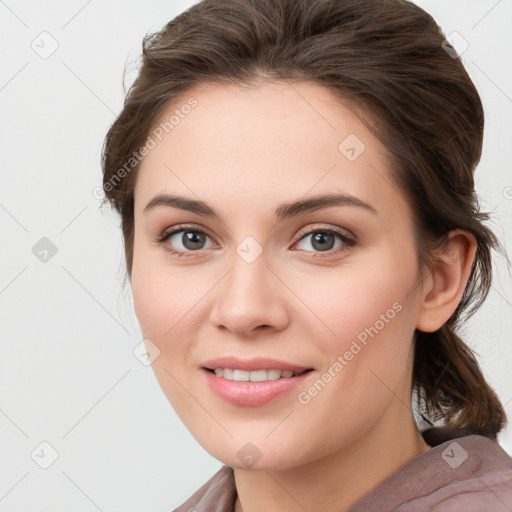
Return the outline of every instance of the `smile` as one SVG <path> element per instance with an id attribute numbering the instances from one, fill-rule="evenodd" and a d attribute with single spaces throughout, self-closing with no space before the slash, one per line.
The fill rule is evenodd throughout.
<path id="1" fill-rule="evenodd" d="M 309 380 L 316 372 L 311 369 L 302 369 L 295 374 L 295 370 L 281 370 L 277 369 L 263 370 L 246 370 L 223 368 L 202 368 L 202 374 L 206 380 L 205 384 L 216 395 L 224 401 L 236 406 L 249 407 L 261 406 L 278 398 L 286 399 L 295 389 L 306 387 Z"/>

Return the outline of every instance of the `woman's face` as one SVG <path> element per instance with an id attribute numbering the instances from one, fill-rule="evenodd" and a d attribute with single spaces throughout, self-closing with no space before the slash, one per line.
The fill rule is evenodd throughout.
<path id="1" fill-rule="evenodd" d="M 410 401 L 414 335 L 421 299 L 411 213 L 403 194 L 391 179 L 386 149 L 347 107 L 335 100 L 328 89 L 309 83 L 275 83 L 241 88 L 211 83 L 195 90 L 163 114 L 162 124 L 150 134 L 149 148 L 139 171 L 135 193 L 135 230 L 132 287 L 135 309 L 149 352 L 158 355 L 152 365 L 165 395 L 192 434 L 214 457 L 231 466 L 270 469 L 292 468 L 345 449 L 353 443 L 396 428 L 397 422 L 411 421 Z M 218 376 L 204 368 L 234 368 L 235 379 L 256 379 L 252 382 L 229 381 L 230 371 Z M 246 371 L 289 368 L 310 370 L 298 376 L 276 373 Z M 172 231 L 179 231 L 162 242 L 156 241 Z M 229 356 L 238 360 L 211 362 Z"/>

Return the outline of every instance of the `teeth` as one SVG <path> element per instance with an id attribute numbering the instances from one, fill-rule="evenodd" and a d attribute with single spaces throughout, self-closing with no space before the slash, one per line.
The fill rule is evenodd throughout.
<path id="1" fill-rule="evenodd" d="M 238 375 L 239 370 L 235 370 L 237 371 L 233 375 L 234 381 L 235 379 L 235 374 L 236 376 L 236 380 L 247 380 L 258 382 L 268 380 L 268 372 L 264 370 L 252 371 L 253 372 L 243 372 L 244 376 L 244 378 L 242 379 L 240 375 L 239 373 Z M 246 379 L 244 375 L 247 373 L 248 378 Z"/>
<path id="2" fill-rule="evenodd" d="M 270 380 L 274 380 L 278 379 L 282 376 L 289 376 L 288 374 L 286 375 L 282 375 L 282 371 L 277 369 L 269 370 L 268 369 L 267 375 L 267 379 Z"/>
<path id="3" fill-rule="evenodd" d="M 228 369 L 216 368 L 214 371 L 216 376 L 235 381 L 246 382 L 250 381 L 254 382 L 258 382 L 270 380 L 276 380 L 280 378 L 289 378 L 297 374 L 290 370 L 282 370 L 276 369 L 264 370 L 248 371 L 236 369 Z"/>

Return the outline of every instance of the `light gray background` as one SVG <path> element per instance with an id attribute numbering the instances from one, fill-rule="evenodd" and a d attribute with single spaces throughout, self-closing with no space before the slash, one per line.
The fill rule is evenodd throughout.
<path id="1" fill-rule="evenodd" d="M 0 0 L 0 104 L 1 108 L 0 145 L 0 215 L 2 234 L 0 278 L 1 324 L 1 408 L 0 511 L 170 511 L 203 484 L 221 465 L 196 443 L 168 404 L 152 372 L 132 354 L 142 340 L 132 305 L 129 288 L 121 292 L 122 250 L 118 218 L 105 207 L 102 211 L 94 190 L 101 184 L 100 151 L 106 131 L 123 105 L 123 68 L 127 64 L 126 86 L 132 83 L 144 33 L 155 31 L 194 2 L 188 1 L 94 1 L 47 2 Z M 495 230 L 511 253 L 512 182 L 512 69 L 509 62 L 512 51 L 512 0 L 422 0 L 419 4 L 434 15 L 447 34 L 456 31 L 470 44 L 462 57 L 483 98 L 487 115 L 484 153 L 477 175 L 477 186 L 484 208 L 493 212 Z M 512 293 L 503 260 L 496 259 L 497 273 L 489 299 L 465 329 L 468 342 L 476 350 L 483 369 L 512 417 Z M 44 263 L 32 252 L 35 245 L 45 236 L 58 248 Z M 502 446 L 512 455 L 512 428 L 498 438 Z M 47 470 L 39 466 L 51 462 L 52 449 L 40 442 L 47 441 L 60 455 Z M 52 56 L 44 54 L 59 44 Z"/>

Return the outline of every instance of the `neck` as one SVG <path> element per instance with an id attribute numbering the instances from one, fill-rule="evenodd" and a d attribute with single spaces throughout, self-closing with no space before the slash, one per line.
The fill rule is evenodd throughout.
<path id="1" fill-rule="evenodd" d="M 415 457 L 430 449 L 417 429 L 411 414 L 398 399 L 393 413 L 385 414 L 374 428 L 363 436 L 353 440 L 339 450 L 320 460 L 313 461 L 299 467 L 283 470 L 249 470 L 234 468 L 234 475 L 238 496 L 235 512 L 255 512 L 259 511 L 274 512 L 285 510 L 292 512 L 314 511 L 319 510 L 326 512 L 345 512 L 361 498 Z M 403 409 L 397 417 L 396 412 L 401 408 Z"/>

